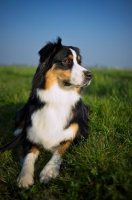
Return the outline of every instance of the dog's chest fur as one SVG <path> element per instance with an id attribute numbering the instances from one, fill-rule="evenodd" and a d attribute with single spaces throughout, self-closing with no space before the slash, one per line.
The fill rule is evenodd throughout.
<path id="1" fill-rule="evenodd" d="M 28 129 L 28 136 L 29 140 L 35 143 L 43 145 L 45 149 L 51 150 L 53 146 L 54 147 L 57 146 L 67 138 L 65 138 L 64 129 L 67 124 L 68 124 L 72 117 L 72 109 L 80 98 L 80 95 L 73 90 L 69 91 L 61 90 L 63 89 L 59 88 L 57 84 L 53 85 L 50 90 L 37 90 L 37 94 L 39 98 L 41 101 L 46 103 L 44 107 L 34 112 L 31 117 L 32 126 Z"/>

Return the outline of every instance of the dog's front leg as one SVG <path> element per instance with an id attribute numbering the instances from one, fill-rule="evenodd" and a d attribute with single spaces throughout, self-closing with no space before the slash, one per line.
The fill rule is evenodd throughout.
<path id="1" fill-rule="evenodd" d="M 60 167 L 62 160 L 62 156 L 64 153 L 69 147 L 71 143 L 71 141 L 67 141 L 65 142 L 59 147 L 57 151 L 55 151 L 55 152 L 50 160 L 43 169 L 40 174 L 40 182 L 45 184 L 50 183 L 48 182 L 52 179 L 50 178 L 54 178 L 57 177 L 59 173 Z"/>
<path id="2" fill-rule="evenodd" d="M 18 182 L 19 187 L 23 187 L 23 188 L 27 189 L 32 185 L 34 184 L 34 179 L 33 181 L 34 173 L 34 166 L 35 162 L 38 157 L 39 153 L 39 151 L 36 147 L 32 147 L 30 151 L 25 157 L 23 160 L 22 168 L 17 180 Z"/>
<path id="3" fill-rule="evenodd" d="M 42 182 L 46 184 L 50 181 L 51 178 L 53 178 L 57 177 L 59 173 L 60 167 L 62 160 L 62 156 L 64 153 L 69 147 L 71 143 L 71 142 L 75 137 L 78 131 L 79 127 L 77 123 L 72 123 L 67 129 L 63 130 L 63 131 L 60 138 L 58 138 L 58 141 L 59 145 L 62 141 L 66 141 L 60 145 L 57 151 L 55 151 L 55 152 L 50 160 L 43 169 L 41 173 L 40 174 L 40 181 L 42 184 Z"/>
<path id="4" fill-rule="evenodd" d="M 67 141 L 68 140 L 73 141 L 76 136 L 77 133 L 79 129 L 79 127 L 78 123 L 71 123 L 69 127 L 67 129 L 63 130 L 62 135 L 63 136 L 62 141 Z"/>

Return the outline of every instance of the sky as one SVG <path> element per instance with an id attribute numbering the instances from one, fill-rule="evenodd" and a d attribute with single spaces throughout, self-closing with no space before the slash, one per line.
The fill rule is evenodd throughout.
<path id="1" fill-rule="evenodd" d="M 95 66 L 93 65 L 109 66 L 132 67 L 132 0 L 60 0 L 0 0 L 0 64 L 5 64 L 9 65 L 16 64 L 38 65 L 39 59 L 38 51 L 49 41 L 55 41 L 59 35 L 62 39 L 62 44 L 71 46 L 75 46 L 79 48 L 82 56 L 82 62 L 83 66 Z"/>

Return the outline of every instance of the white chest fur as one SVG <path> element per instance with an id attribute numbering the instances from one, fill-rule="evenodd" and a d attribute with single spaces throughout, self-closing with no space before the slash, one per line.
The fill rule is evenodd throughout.
<path id="1" fill-rule="evenodd" d="M 69 132 L 64 132 L 64 128 L 69 120 L 70 120 L 72 107 L 75 106 L 76 102 L 78 101 L 80 97 L 78 93 L 77 94 L 74 90 L 66 91 L 65 91 L 59 88 L 57 84 L 53 85 L 50 90 L 37 90 L 37 94 L 42 102 L 46 102 L 46 104 L 43 108 L 38 110 L 34 112 L 31 118 L 32 122 L 32 126 L 28 130 L 28 139 L 35 143 L 41 144 L 43 145 L 45 149 L 49 149 L 50 150 L 53 146 L 57 146 L 58 145 L 63 141 L 68 139 L 68 136 Z"/>

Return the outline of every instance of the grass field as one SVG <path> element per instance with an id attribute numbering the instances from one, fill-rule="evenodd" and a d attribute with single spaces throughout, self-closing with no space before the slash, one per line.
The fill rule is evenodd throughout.
<path id="1" fill-rule="evenodd" d="M 44 185 L 39 183 L 39 174 L 44 165 L 50 158 L 50 153 L 42 150 L 39 158 L 35 166 L 35 185 L 29 190 L 18 188 L 16 180 L 20 170 L 19 163 L 17 159 L 17 148 L 0 154 L 0 200 L 39 200 L 96 200 L 128 200 L 132 199 L 132 70 L 100 69 L 91 69 L 94 76 L 91 84 L 85 91 L 83 95 L 84 102 L 91 107 L 90 122 L 90 132 L 88 140 L 80 144 L 78 147 L 74 146 L 64 155 L 61 169 L 59 177 L 51 181 L 49 185 Z M 13 137 L 15 115 L 17 111 L 26 101 L 30 92 L 32 78 L 36 69 L 28 67 L 18 68 L 20 67 L 0 67 L 0 146 L 10 141 Z"/>

